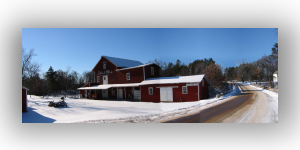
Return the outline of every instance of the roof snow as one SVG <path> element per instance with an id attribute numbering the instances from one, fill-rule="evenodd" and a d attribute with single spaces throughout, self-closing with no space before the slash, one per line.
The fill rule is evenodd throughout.
<path id="1" fill-rule="evenodd" d="M 209 84 L 209 82 L 205 76 L 203 73 L 203 75 L 199 75 L 185 76 L 166 77 L 153 78 L 149 78 L 142 82 L 141 81 L 141 85 L 154 84 L 163 84 L 180 83 L 188 83 L 201 82 L 204 77 L 208 82 Z"/>
<path id="2" fill-rule="evenodd" d="M 118 67 L 124 67 L 128 68 L 129 67 L 133 67 L 141 65 L 142 65 L 144 64 L 138 61 L 126 59 L 113 57 L 106 56 L 102 56 L 104 57 L 110 61 Z"/>

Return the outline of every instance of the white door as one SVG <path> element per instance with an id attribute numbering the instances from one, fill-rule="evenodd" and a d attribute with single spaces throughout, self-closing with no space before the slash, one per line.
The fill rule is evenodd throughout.
<path id="1" fill-rule="evenodd" d="M 173 88 L 171 87 L 162 87 L 164 88 L 160 88 L 160 101 L 168 101 L 173 102 Z"/>
<path id="2" fill-rule="evenodd" d="M 102 90 L 102 98 L 108 98 L 108 91 L 109 90 L 106 89 Z"/>
<path id="3" fill-rule="evenodd" d="M 118 99 L 123 99 L 123 93 L 122 89 L 118 89 Z"/>
<path id="4" fill-rule="evenodd" d="M 108 84 L 108 77 L 109 76 L 105 75 L 103 77 L 103 85 Z"/>
<path id="5" fill-rule="evenodd" d="M 140 100 L 141 95 L 140 94 L 140 90 L 134 90 L 134 99 L 136 100 Z"/>

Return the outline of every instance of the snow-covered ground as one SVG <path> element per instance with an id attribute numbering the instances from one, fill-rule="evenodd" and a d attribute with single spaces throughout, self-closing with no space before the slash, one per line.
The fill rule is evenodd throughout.
<path id="1" fill-rule="evenodd" d="M 212 98 L 214 99 L 203 100 L 195 102 L 171 103 L 158 103 L 140 102 L 118 101 L 92 100 L 82 99 L 78 99 L 66 98 L 65 100 L 69 106 L 65 107 L 48 107 L 48 101 L 59 101 L 61 97 L 52 97 L 44 98 L 37 96 L 32 95 L 31 98 L 28 94 L 28 112 L 22 113 L 22 123 L 65 123 L 86 121 L 90 120 L 111 119 L 116 119 L 132 117 L 139 116 L 151 116 L 164 113 L 171 113 L 179 111 L 183 109 L 192 109 L 192 108 L 211 104 L 223 99 L 224 97 L 218 99 Z"/>
<path id="2" fill-rule="evenodd" d="M 221 101 L 239 93 L 240 93 L 240 89 L 236 86 L 233 91 L 219 98 L 213 98 L 205 100 L 194 102 L 172 103 L 157 103 L 141 102 L 119 101 L 92 100 L 84 99 L 80 99 L 66 98 L 65 100 L 69 106 L 65 107 L 48 107 L 48 101 L 59 101 L 61 97 L 52 97 L 44 98 L 37 96 L 32 95 L 31 98 L 28 94 L 28 112 L 22 113 L 22 123 L 61 123 L 84 122 L 96 122 L 100 123 L 103 122 L 107 123 L 114 122 L 132 122 L 132 120 L 137 120 L 134 122 L 144 122 L 147 120 L 149 120 L 145 122 L 155 122 L 164 118 L 158 118 L 165 116 L 171 116 L 167 114 L 176 114 L 180 115 L 180 112 L 190 110 L 189 113 L 191 113 L 199 107 L 204 108 L 217 103 L 221 102 Z M 267 90 L 262 90 L 269 95 L 274 99 L 272 102 L 272 106 L 278 115 L 278 94 Z M 144 121 L 136 121 L 141 118 Z"/>

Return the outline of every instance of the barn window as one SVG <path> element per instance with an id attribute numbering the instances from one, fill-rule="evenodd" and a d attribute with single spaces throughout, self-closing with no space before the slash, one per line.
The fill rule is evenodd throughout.
<path id="1" fill-rule="evenodd" d="M 116 90 L 112 89 L 112 95 L 115 95 L 115 91 Z"/>
<path id="2" fill-rule="evenodd" d="M 151 75 L 154 75 L 154 69 L 155 68 L 151 67 Z"/>
<path id="3" fill-rule="evenodd" d="M 187 86 L 182 86 L 182 94 L 188 94 L 187 90 Z"/>
<path id="4" fill-rule="evenodd" d="M 106 64 L 103 64 L 103 69 L 106 69 Z"/>
<path id="5" fill-rule="evenodd" d="M 98 75 L 97 77 L 97 81 L 99 84 L 100 80 L 100 77 Z"/>
<path id="6" fill-rule="evenodd" d="M 204 87 L 204 79 L 202 82 L 202 87 Z"/>
<path id="7" fill-rule="evenodd" d="M 149 91 L 149 95 L 153 95 L 153 87 L 149 87 L 148 89 Z"/>
<path id="8" fill-rule="evenodd" d="M 126 74 L 127 80 L 130 80 L 130 73 L 128 73 Z"/>

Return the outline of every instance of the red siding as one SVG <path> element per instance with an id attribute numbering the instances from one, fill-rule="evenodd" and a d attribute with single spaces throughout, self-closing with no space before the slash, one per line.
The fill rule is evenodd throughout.
<path id="1" fill-rule="evenodd" d="M 103 75 L 108 75 L 108 84 L 117 84 L 118 82 L 118 77 L 117 77 L 118 75 L 116 70 L 117 68 L 117 66 L 116 66 L 108 60 L 106 58 L 102 57 L 101 58 L 100 60 L 92 71 L 94 71 L 94 81 L 97 82 L 97 76 L 101 77 L 100 78 L 100 85 L 104 84 L 103 83 Z M 112 71 L 112 73 L 107 73 L 100 75 L 102 74 L 98 74 L 98 71 L 103 72 L 105 71 L 106 73 L 106 70 Z M 103 69 L 103 64 L 105 60 L 106 64 L 106 69 Z"/>
<path id="2" fill-rule="evenodd" d="M 118 82 L 119 84 L 130 83 L 139 83 L 143 81 L 144 81 L 143 68 L 144 67 L 137 67 L 139 68 L 135 68 L 123 70 L 116 71 L 118 72 Z M 130 80 L 127 80 L 126 74 L 129 73 L 130 73 Z"/>
<path id="3" fill-rule="evenodd" d="M 22 88 L 22 112 L 26 112 L 27 110 L 27 97 L 26 90 Z"/>
<path id="4" fill-rule="evenodd" d="M 187 87 L 188 91 L 188 94 L 182 94 L 182 86 L 186 86 L 186 83 L 180 83 L 178 84 L 161 84 L 145 85 L 141 86 L 141 89 L 142 101 L 151 102 L 160 102 L 160 88 L 156 88 L 158 87 L 177 86 L 179 87 L 173 88 L 173 102 L 181 102 L 182 99 L 182 102 L 194 101 L 198 101 L 198 86 L 189 86 Z M 149 87 L 153 87 L 153 95 L 149 95 L 148 90 Z"/>
<path id="5" fill-rule="evenodd" d="M 141 101 L 150 102 L 160 102 L 160 89 L 155 87 L 160 86 L 158 85 L 154 84 L 156 85 L 145 85 L 141 86 L 140 90 L 141 92 Z M 153 87 L 153 95 L 149 95 L 148 89 L 149 87 Z"/>
<path id="6" fill-rule="evenodd" d="M 200 100 L 204 99 L 208 99 L 209 97 L 209 91 L 208 87 L 209 87 L 208 83 L 204 77 L 201 83 L 200 81 L 199 86 Z M 202 83 L 203 82 L 204 82 L 204 86 L 203 88 Z"/>
<path id="7" fill-rule="evenodd" d="M 159 77 L 159 67 L 158 66 L 153 64 L 154 65 L 151 65 L 145 66 L 145 79 L 150 78 L 155 78 Z M 154 69 L 154 75 L 151 75 L 151 67 L 155 68 Z"/>
<path id="8" fill-rule="evenodd" d="M 113 88 L 109 88 L 111 89 L 108 89 L 109 97 L 109 99 L 117 99 L 117 88 Z M 115 94 L 113 96 L 112 94 L 112 90 L 114 89 L 115 90 Z"/>

